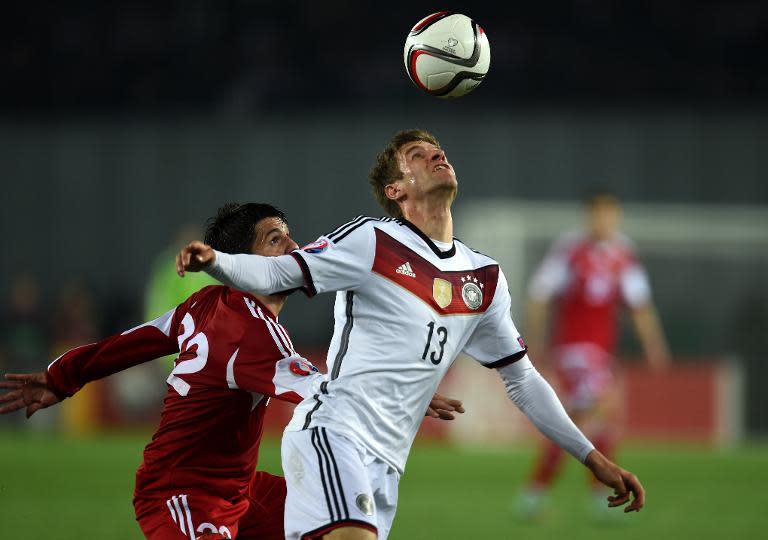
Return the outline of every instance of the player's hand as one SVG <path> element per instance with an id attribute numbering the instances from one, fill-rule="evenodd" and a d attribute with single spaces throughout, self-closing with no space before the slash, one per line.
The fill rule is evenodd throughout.
<path id="1" fill-rule="evenodd" d="M 435 393 L 426 412 L 426 416 L 444 420 L 453 420 L 455 417 L 453 413 L 459 413 L 461 414 L 465 412 L 462 402 L 459 400 L 448 398 L 438 393 Z"/>
<path id="2" fill-rule="evenodd" d="M 25 374 L 5 374 L 6 381 L 0 381 L 0 387 L 11 390 L 0 396 L 0 414 L 5 414 L 26 408 L 26 418 L 30 417 L 39 410 L 58 403 L 60 399 L 48 388 L 45 372 Z"/>
<path id="3" fill-rule="evenodd" d="M 609 460 L 598 451 L 594 449 L 587 457 L 585 464 L 592 472 L 599 481 L 614 490 L 614 494 L 607 498 L 609 507 L 615 507 L 624 505 L 629 502 L 630 504 L 623 509 L 625 513 L 639 510 L 644 506 L 645 496 L 645 490 L 637 477 L 630 472 L 623 469 Z"/>
<path id="4" fill-rule="evenodd" d="M 199 241 L 193 241 L 186 246 L 177 254 L 176 261 L 176 269 L 179 276 L 183 277 L 186 271 L 194 272 L 198 272 L 211 265 L 215 262 L 215 252 L 212 247 Z"/>

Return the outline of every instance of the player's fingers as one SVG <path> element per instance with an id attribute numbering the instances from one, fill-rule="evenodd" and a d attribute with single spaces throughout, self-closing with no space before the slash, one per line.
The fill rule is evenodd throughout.
<path id="1" fill-rule="evenodd" d="M 5 379 L 11 381 L 19 381 L 23 383 L 30 382 L 34 379 L 31 374 L 27 374 L 7 373 L 5 375 Z"/>
<path id="2" fill-rule="evenodd" d="M 21 388 L 24 384 L 20 382 L 6 382 L 0 381 L 0 388 L 10 389 L 13 390 Z M 1 401 L 1 396 L 0 399 Z"/>
<path id="3" fill-rule="evenodd" d="M 204 243 L 200 241 L 196 240 L 188 243 L 187 249 L 191 254 L 200 255 L 201 253 L 205 253 L 206 249 L 208 246 Z"/>
<path id="4" fill-rule="evenodd" d="M 614 488 L 614 495 L 608 497 L 609 505 L 607 506 L 612 507 L 619 506 L 625 504 L 629 499 L 629 493 L 622 477 L 620 475 L 611 486 Z"/>
<path id="5" fill-rule="evenodd" d="M 191 247 L 186 247 L 182 254 L 182 259 L 183 265 L 185 270 L 188 270 L 190 266 L 192 254 L 193 252 Z"/>
<path id="6" fill-rule="evenodd" d="M 437 412 L 438 412 L 439 416 L 440 419 L 445 420 L 454 420 L 455 418 L 454 414 L 450 411 L 444 410 L 439 409 Z"/>
<path id="7" fill-rule="evenodd" d="M 0 408 L 0 414 L 6 414 L 14 412 L 24 408 L 25 404 L 23 400 L 18 397 L 16 400 L 1 407 Z"/>
<path id="8" fill-rule="evenodd" d="M 627 512 L 638 511 L 644 506 L 645 498 L 645 490 L 635 475 L 631 474 L 625 479 L 625 482 L 628 486 L 629 490 L 634 496 L 631 504 L 623 511 Z"/>
<path id="9" fill-rule="evenodd" d="M 465 411 L 463 404 L 460 400 L 453 399 L 449 399 L 448 402 L 452 407 L 452 410 L 459 413 L 464 413 Z"/>
<path id="10" fill-rule="evenodd" d="M 25 373 L 21 374 L 11 373 L 5 375 L 6 379 L 12 381 L 16 381 L 24 385 L 37 384 L 46 385 L 46 376 L 45 372 L 36 372 L 34 373 Z"/>
<path id="11" fill-rule="evenodd" d="M 433 400 L 439 402 L 445 408 L 449 410 L 454 410 L 458 411 L 460 408 L 463 413 L 463 404 L 460 400 L 444 396 L 438 393 L 436 393 L 433 398 Z"/>
<path id="12" fill-rule="evenodd" d="M 16 399 L 19 399 L 22 395 L 21 386 L 14 388 L 10 391 L 0 395 L 0 403 L 10 402 Z M 1 385 L 12 384 L 10 383 L 0 383 Z"/>
<path id="13" fill-rule="evenodd" d="M 640 510 L 644 505 L 645 504 L 640 503 L 636 497 L 628 506 L 624 508 L 624 512 L 626 513 L 633 512 L 639 512 Z"/>
<path id="14" fill-rule="evenodd" d="M 609 496 L 608 499 L 608 507 L 614 507 L 623 505 L 628 502 L 630 497 L 629 493 L 625 493 L 621 495 Z"/>
<path id="15" fill-rule="evenodd" d="M 450 402 L 451 400 L 442 395 L 438 393 L 435 393 L 430 403 L 430 408 L 436 409 L 453 410 L 453 407 Z"/>
<path id="16" fill-rule="evenodd" d="M 426 416 L 428 416 L 432 418 L 439 418 L 439 415 L 437 411 L 430 406 L 427 410 L 426 412 Z"/>
<path id="17" fill-rule="evenodd" d="M 437 410 L 453 411 L 454 407 L 446 401 L 437 399 L 436 399 L 431 402 L 431 407 Z"/>

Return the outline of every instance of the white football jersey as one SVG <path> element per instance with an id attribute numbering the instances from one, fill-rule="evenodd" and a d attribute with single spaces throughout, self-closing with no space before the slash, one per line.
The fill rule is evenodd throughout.
<path id="1" fill-rule="evenodd" d="M 412 443 L 433 395 L 446 372 L 460 352 L 465 352 L 486 367 L 500 367 L 525 356 L 526 348 L 510 317 L 511 302 L 506 281 L 496 261 L 471 249 L 455 238 L 450 250 L 442 251 L 416 227 L 404 220 L 361 216 L 292 254 L 301 265 L 310 294 L 337 290 L 334 333 L 328 352 L 328 379 L 313 397 L 305 399 L 297 408 L 286 430 L 293 431 L 322 426 L 345 435 L 368 448 L 372 453 L 402 472 Z"/>

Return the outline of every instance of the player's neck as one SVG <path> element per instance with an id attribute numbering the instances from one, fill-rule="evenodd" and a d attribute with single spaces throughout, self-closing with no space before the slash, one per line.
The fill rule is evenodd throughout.
<path id="1" fill-rule="evenodd" d="M 402 209 L 404 217 L 431 239 L 443 242 L 450 243 L 453 238 L 453 224 L 450 203 L 443 202 L 433 202 L 426 200 L 422 200 L 419 204 L 409 205 L 403 205 Z"/>
<path id="2" fill-rule="evenodd" d="M 254 295 L 264 306 L 268 308 L 271 313 L 276 317 L 278 316 L 284 305 L 287 299 L 287 295 L 272 295 L 266 296 L 258 295 Z"/>

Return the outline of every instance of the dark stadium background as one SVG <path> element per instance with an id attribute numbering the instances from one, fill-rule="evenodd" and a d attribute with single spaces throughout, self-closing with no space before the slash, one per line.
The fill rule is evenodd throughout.
<path id="1" fill-rule="evenodd" d="M 436 133 L 458 170 L 461 190 L 457 211 L 472 202 L 490 198 L 541 203 L 577 202 L 594 185 L 610 187 L 630 206 L 679 205 L 734 215 L 759 215 L 755 228 L 763 227 L 768 206 L 768 3 L 754 0 L 612 2 L 605 0 L 557 2 L 267 2 L 263 1 L 28 2 L 5 7 L 0 18 L 0 176 L 4 201 L 0 221 L 5 253 L 0 259 L 3 318 L 0 371 L 43 367 L 62 343 L 107 335 L 145 320 L 143 301 L 152 261 L 170 244 L 181 224 L 200 224 L 224 201 L 268 200 L 287 212 L 294 236 L 301 245 L 360 213 L 381 214 L 369 193 L 366 176 L 374 154 L 398 129 L 419 125 Z M 746 445 L 768 436 L 768 399 L 762 389 L 768 379 L 768 248 L 743 238 L 730 255 L 719 245 L 717 257 L 647 258 L 661 315 L 675 356 L 684 359 L 736 357 L 744 368 Z M 402 45 L 409 28 L 425 14 L 444 9 L 467 13 L 484 26 L 492 47 L 491 70 L 485 82 L 469 97 L 445 102 L 421 94 L 409 81 L 402 66 Z M 295 298 L 281 318 L 302 348 L 322 351 L 332 331 L 331 296 L 310 302 Z M 17 455 L 1 443 L 25 433 L 19 418 L 0 420 L 0 483 Z M 24 313 L 14 311 L 12 297 L 29 299 Z M 34 429 L 55 432 L 55 419 Z M 626 336 L 624 350 L 636 354 L 634 342 Z M 0 517 L 7 491 L 0 486 Z M 710 247 L 699 242 L 694 249 L 706 254 Z M 498 234 L 489 222 L 488 237 Z"/>

